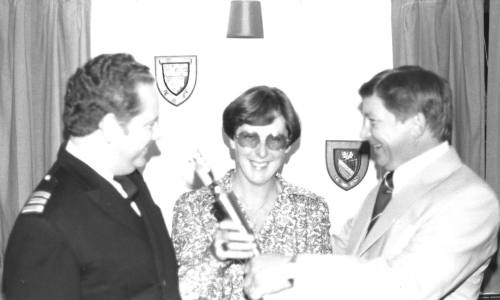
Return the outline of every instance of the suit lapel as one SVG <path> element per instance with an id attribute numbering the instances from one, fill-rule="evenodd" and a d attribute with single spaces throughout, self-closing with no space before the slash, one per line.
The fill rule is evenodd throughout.
<path id="1" fill-rule="evenodd" d="M 424 196 L 428 192 L 431 186 L 413 185 L 393 196 L 393 198 L 373 227 L 362 242 L 359 249 L 358 254 L 361 256 L 365 252 L 388 231 L 399 218 L 411 208 L 411 206 Z M 364 234 L 366 234 L 366 230 L 365 228 Z M 367 218 L 371 218 L 371 214 L 370 216 Z"/>
<path id="2" fill-rule="evenodd" d="M 139 223 L 140 221 L 128 205 L 127 200 L 122 198 L 118 193 L 119 192 L 109 191 L 102 186 L 101 189 L 94 189 L 87 192 L 88 195 L 91 200 L 112 219 L 129 229 L 142 238 L 144 238 L 143 234 L 144 235 Z"/>
<path id="3" fill-rule="evenodd" d="M 157 215 L 155 211 L 157 207 L 154 203 L 148 189 L 139 172 L 135 172 L 128 177 L 137 185 L 138 189 L 137 205 L 142 215 L 142 219 L 144 222 L 147 238 L 150 244 L 155 262 L 156 270 L 159 278 L 163 278 L 165 275 L 162 271 L 165 265 L 164 259 L 167 249 L 164 249 L 161 237 L 157 235 L 157 230 L 160 230 L 159 226 L 164 226 L 162 220 L 157 220 L 155 216 Z M 169 238 L 167 233 L 165 238 Z"/>
<path id="4" fill-rule="evenodd" d="M 446 154 L 418 174 L 415 174 L 413 182 L 406 187 L 395 194 L 383 213 L 379 218 L 367 236 L 366 233 L 367 227 L 370 220 L 376 196 L 376 190 L 370 194 L 369 202 L 365 203 L 364 207 L 361 212 L 359 222 L 361 225 L 357 236 L 359 248 L 357 246 L 354 250 L 360 257 L 367 251 L 392 228 L 393 224 L 406 213 L 410 210 L 412 206 L 421 203 L 421 199 L 425 198 L 426 194 L 448 177 L 453 172 L 461 166 L 461 162 L 454 149 L 450 149 Z"/>
<path id="5" fill-rule="evenodd" d="M 144 235 L 141 227 L 139 221 L 130 207 L 128 201 L 123 199 L 116 189 L 106 180 L 85 163 L 65 150 L 66 142 L 61 147 L 58 154 L 58 160 L 63 168 L 68 169 L 68 174 L 72 174 L 75 178 L 84 187 L 86 194 L 90 200 L 113 220 L 126 227 L 144 239 Z"/>
<path id="6" fill-rule="evenodd" d="M 369 223 L 370 222 L 373 209 L 375 202 L 377 191 L 380 185 L 377 185 L 368 195 L 365 200 L 358 214 L 351 231 L 348 245 L 346 249 L 346 254 L 353 254 L 357 253 L 360 245 L 363 240 L 364 240 Z"/>

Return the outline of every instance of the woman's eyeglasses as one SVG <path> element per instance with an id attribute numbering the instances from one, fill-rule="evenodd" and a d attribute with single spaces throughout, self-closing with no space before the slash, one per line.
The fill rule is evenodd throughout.
<path id="1" fill-rule="evenodd" d="M 243 131 L 236 135 L 235 139 L 241 147 L 252 148 L 256 148 L 261 142 L 259 135 L 256 133 L 250 133 Z M 266 137 L 265 142 L 266 147 L 271 150 L 278 151 L 286 149 L 288 146 L 289 140 L 287 136 L 282 134 L 277 134 L 279 135 L 274 136 L 270 134 Z"/>

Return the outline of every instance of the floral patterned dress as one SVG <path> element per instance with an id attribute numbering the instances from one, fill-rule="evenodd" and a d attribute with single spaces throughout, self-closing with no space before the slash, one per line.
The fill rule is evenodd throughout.
<path id="1" fill-rule="evenodd" d="M 211 192 L 207 187 L 183 194 L 176 202 L 174 212 L 172 237 L 179 265 L 179 276 L 181 293 L 183 300 L 198 299 L 224 299 L 237 300 L 244 299 L 242 284 L 244 264 L 240 262 L 218 261 L 211 253 L 209 249 L 218 222 L 214 214 L 213 205 L 215 200 Z M 308 191 L 288 183 L 277 173 L 277 179 L 282 187 L 282 191 L 266 219 L 264 224 L 259 232 L 254 235 L 262 254 L 274 254 L 291 255 L 301 253 L 315 253 L 326 254 L 332 252 L 329 233 L 330 225 L 328 207 L 322 198 Z M 229 191 L 233 188 L 231 180 L 235 171 L 230 169 L 219 183 L 224 191 Z M 252 226 L 251 221 L 247 219 Z"/>

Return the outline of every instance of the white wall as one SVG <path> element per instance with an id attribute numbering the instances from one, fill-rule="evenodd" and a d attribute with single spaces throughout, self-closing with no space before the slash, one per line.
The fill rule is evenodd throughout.
<path id="1" fill-rule="evenodd" d="M 157 142 L 162 154 L 152 159 L 144 173 L 146 180 L 157 203 L 162 207 L 168 227 L 171 225 L 172 206 L 178 196 L 189 188 L 188 184 L 192 177 L 192 170 L 187 161 L 197 148 L 203 153 L 211 164 L 217 177 L 221 176 L 234 164 L 222 139 L 221 114 L 226 105 L 249 87 L 262 84 L 279 87 L 290 97 L 301 118 L 303 129 L 301 145 L 284 169 L 283 176 L 289 181 L 307 188 L 325 197 L 330 207 L 333 232 L 338 231 L 347 218 L 355 213 L 364 197 L 376 181 L 374 168 L 370 165 L 368 173 L 363 182 L 348 192 L 342 190 L 331 181 L 325 165 L 325 140 L 332 139 L 358 140 L 361 118 L 357 108 L 360 100 L 356 90 L 377 72 L 392 66 L 390 15 L 390 1 L 357 0 L 353 1 L 307 0 L 261 0 L 264 26 L 264 39 L 226 39 L 226 34 L 230 0 L 99 0 L 92 3 L 92 57 L 102 53 L 125 52 L 133 54 L 137 60 L 151 67 L 154 73 L 154 57 L 170 55 L 196 55 L 198 59 L 198 77 L 193 95 L 182 106 L 176 107 L 161 99 L 160 126 L 163 137 Z"/>

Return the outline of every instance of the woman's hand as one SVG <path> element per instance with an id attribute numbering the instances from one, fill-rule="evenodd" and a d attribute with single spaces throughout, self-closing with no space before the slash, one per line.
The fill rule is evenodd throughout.
<path id="1" fill-rule="evenodd" d="M 238 224 L 230 220 L 224 220 L 219 223 L 213 238 L 213 241 L 211 245 L 211 249 L 212 253 L 218 260 L 223 261 L 229 259 L 248 259 L 253 257 L 257 251 L 257 246 L 253 235 L 249 234 Z"/>
<path id="2" fill-rule="evenodd" d="M 243 286 L 245 294 L 251 299 L 262 299 L 263 296 L 276 293 L 293 287 L 294 272 L 294 265 L 295 257 L 272 255 L 261 255 L 253 258 L 246 266 L 244 282 Z"/>

